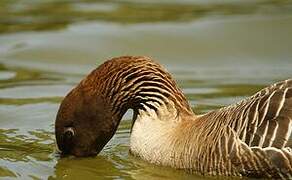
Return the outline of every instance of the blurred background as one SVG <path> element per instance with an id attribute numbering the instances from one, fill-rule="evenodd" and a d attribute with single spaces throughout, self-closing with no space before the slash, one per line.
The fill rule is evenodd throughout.
<path id="1" fill-rule="evenodd" d="M 99 156 L 94 158 L 59 158 L 55 152 L 54 133 L 54 123 L 59 104 L 66 93 L 73 87 L 88 73 L 107 59 L 123 55 L 147 55 L 164 65 L 173 75 L 191 103 L 195 113 L 200 114 L 233 103 L 251 95 L 269 84 L 292 77 L 292 0 L 123 0 L 95 1 L 91 0 L 0 0 L 0 178 L 41 179 L 75 179 L 86 178 L 135 179 L 198 179 L 202 177 L 167 168 L 154 166 L 133 157 L 128 154 L 131 111 L 126 114 L 117 133 Z"/>

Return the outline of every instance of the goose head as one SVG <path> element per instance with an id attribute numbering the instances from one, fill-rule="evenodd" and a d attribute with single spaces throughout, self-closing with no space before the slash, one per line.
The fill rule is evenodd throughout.
<path id="1" fill-rule="evenodd" d="M 61 104 L 56 118 L 55 129 L 57 145 L 59 150 L 64 154 L 71 154 L 77 156 L 93 156 L 99 153 L 105 145 L 113 135 L 115 130 L 116 125 L 113 124 L 115 121 L 111 119 L 115 118 L 108 110 L 102 96 L 90 94 L 89 92 L 84 90 L 84 87 L 78 86 L 70 92 L 65 98 Z"/>

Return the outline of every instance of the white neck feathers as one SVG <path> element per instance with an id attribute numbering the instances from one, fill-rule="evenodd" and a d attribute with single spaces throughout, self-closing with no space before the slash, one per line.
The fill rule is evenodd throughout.
<path id="1" fill-rule="evenodd" d="M 173 166 L 173 163 L 177 163 L 177 158 L 174 157 L 178 151 L 177 140 L 176 131 L 181 125 L 182 120 L 183 122 L 182 116 L 179 115 L 175 107 L 174 103 L 170 101 L 168 103 L 158 106 L 156 111 L 147 107 L 144 108 L 147 110 L 139 110 L 137 117 L 132 130 L 130 141 L 130 147 L 131 153 L 142 158 L 143 159 L 152 163 L 158 164 L 166 166 Z"/>

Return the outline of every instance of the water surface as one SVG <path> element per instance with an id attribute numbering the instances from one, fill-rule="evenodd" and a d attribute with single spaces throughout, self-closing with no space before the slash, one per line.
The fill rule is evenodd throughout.
<path id="1" fill-rule="evenodd" d="M 121 179 L 201 179 L 202 177 L 163 167 L 157 167 L 128 154 L 131 112 L 125 115 L 118 131 L 99 156 L 92 158 L 61 158 L 55 153 L 54 122 L 59 103 L 68 91 L 72 88 L 88 73 L 105 60 L 115 56 L 128 55 L 149 55 L 165 66 L 173 75 L 191 103 L 195 113 L 199 114 L 231 104 L 251 95 L 271 83 L 292 77 L 292 3 L 288 1 L 249 1 L 237 0 L 230 3 L 223 1 L 187 1 L 136 1 L 132 0 L 116 1 L 59 1 L 55 0 L 37 1 L 4 0 L 0 2 L 0 170 L 0 177 L 4 179 L 14 178 L 25 179 L 65 179 L 96 178 Z"/>

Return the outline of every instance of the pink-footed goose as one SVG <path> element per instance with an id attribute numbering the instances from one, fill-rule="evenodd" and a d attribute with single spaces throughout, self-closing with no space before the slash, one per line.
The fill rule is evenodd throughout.
<path id="1" fill-rule="evenodd" d="M 250 97 L 235 104 L 201 115 L 195 115 L 182 92 L 171 76 L 164 68 L 147 57 L 139 57 L 125 56 L 109 60 L 94 70 L 69 93 L 61 103 L 57 116 L 55 126 L 56 139 L 58 147 L 63 154 L 71 154 L 77 156 L 90 156 L 98 154 L 114 134 L 124 113 L 130 108 L 134 111 L 130 142 L 130 153 L 152 163 L 164 166 L 168 166 L 178 169 L 184 169 L 189 172 L 207 175 L 241 176 L 279 178 L 287 179 L 292 178 L 292 155 L 291 148 L 292 144 L 289 139 L 291 134 L 292 104 L 292 80 L 283 81 L 267 87 Z"/>

